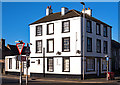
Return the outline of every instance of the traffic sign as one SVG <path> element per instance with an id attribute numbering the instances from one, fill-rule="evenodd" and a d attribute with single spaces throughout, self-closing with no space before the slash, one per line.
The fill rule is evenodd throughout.
<path id="1" fill-rule="evenodd" d="M 106 57 L 106 61 L 109 61 L 109 57 Z"/>
<path id="2" fill-rule="evenodd" d="M 22 43 L 17 43 L 16 45 L 19 52 L 19 54 L 21 54 L 24 46 L 26 44 L 24 43 L 20 44 Z"/>

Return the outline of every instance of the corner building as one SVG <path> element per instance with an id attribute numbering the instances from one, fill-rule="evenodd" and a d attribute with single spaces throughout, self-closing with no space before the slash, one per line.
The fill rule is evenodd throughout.
<path id="1" fill-rule="evenodd" d="M 46 16 L 30 24 L 30 41 L 32 44 L 30 47 L 31 52 L 30 56 L 30 60 L 29 75 L 31 76 L 35 76 L 39 77 L 43 76 L 48 77 L 76 77 L 81 78 L 82 76 L 82 66 L 83 60 L 82 62 L 83 56 L 83 38 L 82 40 L 83 32 L 83 10 L 80 12 L 73 9 L 74 10 L 70 10 L 67 8 L 63 7 L 61 8 L 61 12 L 53 13 L 51 7 L 47 7 L 46 10 Z M 85 58 L 85 76 L 86 78 L 90 76 L 91 77 L 96 76 L 100 77 L 101 75 L 105 75 L 105 73 L 107 69 L 107 63 L 105 57 L 106 55 L 110 57 L 109 62 L 109 71 L 111 71 L 111 26 L 93 17 L 92 16 L 92 11 L 90 8 L 86 9 L 85 10 Z"/>

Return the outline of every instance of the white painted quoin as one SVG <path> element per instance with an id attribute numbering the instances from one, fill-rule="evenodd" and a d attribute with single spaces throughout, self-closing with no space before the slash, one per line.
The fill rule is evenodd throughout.
<path id="1" fill-rule="evenodd" d="M 82 14 L 84 13 L 74 10 L 68 10 L 70 9 L 63 7 L 62 9 L 61 7 L 62 14 L 61 12 L 48 14 L 47 11 L 48 13 L 51 9 L 51 6 L 49 11 L 49 7 L 48 6 L 46 10 L 46 16 L 35 22 L 29 25 L 30 27 L 30 43 L 32 43 L 32 45 L 30 47 L 31 52 L 30 57 L 30 61 L 29 74 L 32 75 L 36 74 L 41 74 L 45 73 L 46 75 L 65 75 L 78 76 L 82 75 L 82 46 L 83 48 L 82 41 L 82 29 L 83 23 Z M 106 71 L 106 63 L 105 56 L 108 55 L 111 59 L 111 54 L 110 56 L 111 50 L 111 29 L 112 27 L 97 19 L 93 17 L 92 16 L 92 12 L 89 7 L 86 15 L 85 22 L 85 74 L 91 74 L 99 76 L 103 73 L 103 75 Z M 68 22 L 67 25 L 69 25 L 69 31 L 65 32 L 62 31 L 64 22 Z M 98 42 L 100 39 L 100 45 L 101 53 L 100 51 L 99 53 L 95 50 L 100 47 L 95 45 L 99 45 L 97 44 L 97 39 L 99 39 Z M 89 33 L 88 34 L 87 27 L 87 21 L 91 23 L 91 29 Z M 100 34 L 98 33 L 99 34 L 95 33 L 99 30 L 96 30 L 97 24 L 99 24 L 100 28 Z M 66 47 L 62 46 L 65 44 L 69 44 L 69 46 L 65 48 L 67 49 L 66 52 L 63 52 L 63 49 Z M 104 29 L 104 25 L 106 28 L 105 32 L 107 32 L 107 37 L 104 37 L 103 35 Z M 109 71 L 111 71 L 111 60 L 109 60 Z M 66 38 L 69 39 L 69 42 L 65 43 L 66 42 L 63 42 Z M 39 26 L 42 31 L 40 29 L 41 32 L 36 31 Z M 45 61 L 44 63 L 43 59 L 44 53 L 45 55 Z M 91 52 L 88 52 L 87 49 L 91 50 L 89 49 L 91 48 L 92 49 Z M 104 41 L 108 42 L 107 43 L 107 45 L 104 45 Z M 104 53 L 104 49 L 106 50 L 107 47 L 107 53 Z M 45 48 L 45 53 L 43 51 L 43 48 Z M 51 51 L 53 52 L 47 52 L 49 48 L 49 51 L 53 50 Z M 87 39 L 92 39 L 92 42 Z M 48 41 L 52 39 L 53 41 L 51 42 Z M 36 50 L 37 47 L 39 47 L 39 50 Z M 39 41 L 41 42 L 37 44 L 37 41 Z M 37 32 L 38 34 L 40 33 L 40 35 L 37 35 Z M 45 68 L 44 69 L 44 65 L 45 63 Z M 92 44 L 92 45 L 90 44 L 91 42 Z M 106 46 L 106 48 L 103 47 Z M 66 58 L 66 60 L 63 59 Z M 48 60 L 51 59 L 50 61 Z M 49 29 L 48 27 L 49 25 Z M 53 26 L 53 30 L 52 28 Z"/>

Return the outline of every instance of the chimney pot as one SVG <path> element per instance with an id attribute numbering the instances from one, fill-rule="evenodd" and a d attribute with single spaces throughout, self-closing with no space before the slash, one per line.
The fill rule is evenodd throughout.
<path id="1" fill-rule="evenodd" d="M 61 10 L 61 15 L 64 15 L 69 11 L 68 8 L 64 7 L 62 7 Z"/>
<path id="2" fill-rule="evenodd" d="M 51 5 L 49 7 L 51 10 Z"/>
<path id="3" fill-rule="evenodd" d="M 87 10 L 87 8 L 84 9 Z"/>
<path id="4" fill-rule="evenodd" d="M 47 6 L 46 11 L 46 16 L 47 16 L 53 13 L 52 12 L 51 6 Z"/>
<path id="5" fill-rule="evenodd" d="M 90 8 L 87 9 L 90 10 Z"/>

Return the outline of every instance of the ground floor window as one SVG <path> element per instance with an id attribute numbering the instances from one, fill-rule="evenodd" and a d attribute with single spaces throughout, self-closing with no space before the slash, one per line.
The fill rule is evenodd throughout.
<path id="1" fill-rule="evenodd" d="M 105 71 L 107 70 L 107 63 L 106 59 L 102 59 L 102 70 Z"/>
<path id="2" fill-rule="evenodd" d="M 19 69 L 19 62 L 20 61 L 16 60 L 16 69 Z"/>
<path id="3" fill-rule="evenodd" d="M 12 58 L 9 58 L 9 69 L 12 69 Z"/>
<path id="4" fill-rule="evenodd" d="M 53 72 L 54 68 L 53 65 L 54 67 L 53 62 L 53 58 L 47 58 L 47 71 L 52 72 Z"/>
<path id="5" fill-rule="evenodd" d="M 86 70 L 89 71 L 95 71 L 95 58 L 86 58 Z"/>
<path id="6" fill-rule="evenodd" d="M 70 72 L 70 58 L 63 58 L 63 72 Z"/>

